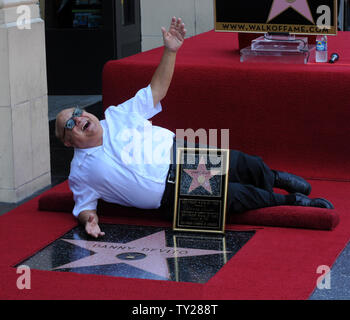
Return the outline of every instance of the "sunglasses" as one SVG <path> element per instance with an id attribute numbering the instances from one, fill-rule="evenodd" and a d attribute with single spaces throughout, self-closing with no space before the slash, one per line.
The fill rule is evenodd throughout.
<path id="1" fill-rule="evenodd" d="M 63 139 L 64 141 L 65 133 L 65 129 L 72 130 L 76 125 L 76 123 L 74 119 L 76 117 L 80 117 L 82 115 L 83 111 L 83 110 L 78 107 L 77 106 L 74 110 L 70 119 L 68 119 L 64 127 Z"/>

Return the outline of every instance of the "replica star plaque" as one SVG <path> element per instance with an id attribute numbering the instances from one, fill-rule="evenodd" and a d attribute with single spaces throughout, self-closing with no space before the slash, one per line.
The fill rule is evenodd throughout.
<path id="1" fill-rule="evenodd" d="M 224 233 L 225 227 L 228 176 L 229 160 L 229 150 L 223 149 L 199 148 L 177 148 L 177 164 L 175 190 L 175 199 L 173 229 L 184 231 L 213 232 Z"/>
<path id="2" fill-rule="evenodd" d="M 336 0 L 237 0 L 233 1 L 221 0 L 214 0 L 215 10 L 215 31 L 263 33 L 314 34 L 337 35 L 337 4 Z"/>

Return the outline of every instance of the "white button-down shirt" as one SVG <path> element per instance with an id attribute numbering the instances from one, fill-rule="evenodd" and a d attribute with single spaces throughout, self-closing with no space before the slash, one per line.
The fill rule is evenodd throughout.
<path id="1" fill-rule="evenodd" d="M 73 193 L 75 202 L 73 213 L 76 218 L 83 210 L 96 210 L 98 198 L 109 202 L 121 205 L 147 209 L 159 208 L 165 188 L 165 184 L 171 157 L 171 148 L 173 144 L 174 133 L 166 129 L 152 125 L 148 120 L 162 110 L 161 103 L 154 107 L 150 85 L 146 88 L 142 89 L 131 99 L 116 107 L 111 105 L 105 112 L 105 120 L 100 121 L 103 129 L 103 144 L 97 147 L 85 149 L 75 149 L 69 177 L 69 186 Z"/>

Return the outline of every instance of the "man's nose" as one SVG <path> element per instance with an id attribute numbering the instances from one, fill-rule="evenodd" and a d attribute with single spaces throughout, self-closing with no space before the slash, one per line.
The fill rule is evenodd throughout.
<path id="1" fill-rule="evenodd" d="M 83 118 L 79 116 L 77 117 L 73 117 L 73 119 L 75 122 L 75 124 L 79 126 L 80 124 L 81 122 L 82 124 Z"/>
<path id="2" fill-rule="evenodd" d="M 84 119 L 80 116 L 76 116 L 78 117 L 73 117 L 74 121 L 79 122 L 80 122 Z"/>

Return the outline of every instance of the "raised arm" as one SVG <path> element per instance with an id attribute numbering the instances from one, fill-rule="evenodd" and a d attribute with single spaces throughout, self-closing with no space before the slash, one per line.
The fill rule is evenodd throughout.
<path id="1" fill-rule="evenodd" d="M 163 27 L 161 29 L 163 34 L 164 46 L 164 51 L 160 63 L 157 68 L 152 78 L 151 82 L 151 86 L 153 98 L 154 106 L 156 106 L 166 95 L 172 79 L 175 67 L 176 57 L 177 52 L 182 45 L 183 44 L 186 33 L 185 25 L 180 18 L 173 17 L 171 23 L 170 27 L 168 31 Z"/>

